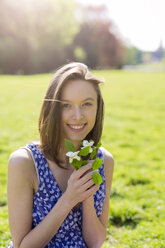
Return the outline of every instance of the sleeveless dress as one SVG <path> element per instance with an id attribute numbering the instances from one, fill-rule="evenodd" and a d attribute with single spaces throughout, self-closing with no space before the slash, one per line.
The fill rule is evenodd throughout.
<path id="1" fill-rule="evenodd" d="M 46 159 L 39 149 L 38 149 L 36 144 L 27 144 L 24 148 L 29 150 L 31 154 L 35 164 L 38 173 L 39 179 L 39 186 L 37 191 L 34 195 L 33 206 L 33 228 L 39 224 L 51 210 L 56 203 L 63 194 L 60 188 L 49 167 Z M 45 248 L 87 248 L 82 236 L 82 202 L 77 210 L 71 210 L 59 229 L 55 235 Z M 99 172 L 103 180 L 100 186 L 98 191 L 94 195 L 94 205 L 96 212 L 97 216 L 100 217 L 105 197 L 105 184 L 104 165 L 103 154 L 100 148 L 99 148 L 97 156 L 103 161 L 102 165 L 99 169 Z M 12 242 L 11 242 L 8 248 L 14 248 Z"/>

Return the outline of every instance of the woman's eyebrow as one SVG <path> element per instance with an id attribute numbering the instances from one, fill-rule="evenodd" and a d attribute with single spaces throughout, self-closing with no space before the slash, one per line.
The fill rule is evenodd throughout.
<path id="1" fill-rule="evenodd" d="M 93 101 L 94 101 L 94 98 L 90 97 L 87 98 L 86 97 L 83 101 L 82 99 L 82 102 L 86 101 L 90 101 L 88 100 Z M 61 99 L 61 102 L 71 102 L 73 100 Z"/>
<path id="2" fill-rule="evenodd" d="M 82 101 L 88 101 L 89 100 L 94 101 L 94 99 L 95 98 L 89 97 L 84 100 Z"/>

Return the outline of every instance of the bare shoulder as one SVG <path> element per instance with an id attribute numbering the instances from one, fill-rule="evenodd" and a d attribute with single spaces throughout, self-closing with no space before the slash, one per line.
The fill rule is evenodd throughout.
<path id="1" fill-rule="evenodd" d="M 109 170 L 113 168 L 114 166 L 114 159 L 112 154 L 107 150 L 103 147 L 101 147 L 101 149 L 103 153 L 104 159 L 104 163 L 105 169 L 109 169 Z"/>
<path id="2" fill-rule="evenodd" d="M 19 149 L 15 151 L 10 155 L 8 163 L 8 173 L 12 174 L 14 176 L 16 173 L 19 176 L 23 177 L 25 179 L 27 177 L 32 176 L 32 175 L 34 172 L 34 168 L 33 161 L 31 156 L 28 152 L 27 150 L 23 149 Z"/>
<path id="3" fill-rule="evenodd" d="M 9 165 L 9 167 L 18 167 L 20 170 L 22 166 L 28 168 L 29 166 L 29 165 L 33 164 L 32 158 L 31 157 L 26 149 L 19 149 L 15 151 L 10 155 L 8 163 Z"/>

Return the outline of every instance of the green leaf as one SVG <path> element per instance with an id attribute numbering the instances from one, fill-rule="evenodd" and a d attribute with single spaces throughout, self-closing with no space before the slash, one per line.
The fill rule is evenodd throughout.
<path id="1" fill-rule="evenodd" d="M 88 164 L 89 162 L 89 160 L 84 160 L 86 161 L 82 161 L 82 166 Z"/>
<path id="2" fill-rule="evenodd" d="M 92 159 L 96 156 L 96 148 L 93 148 L 93 150 L 90 156 L 91 160 Z"/>
<path id="3" fill-rule="evenodd" d="M 102 165 L 102 160 L 100 158 L 96 158 L 93 163 L 92 165 L 92 169 L 95 170 L 99 169 Z"/>
<path id="4" fill-rule="evenodd" d="M 89 154 L 90 146 L 86 146 L 88 147 L 84 147 L 84 148 L 80 150 L 79 155 L 85 156 Z"/>
<path id="5" fill-rule="evenodd" d="M 101 145 L 101 142 L 99 142 L 96 147 L 97 148 L 101 147 L 102 143 Z"/>
<path id="6" fill-rule="evenodd" d="M 77 171 L 80 167 L 81 169 L 81 167 L 83 163 L 83 162 L 81 159 L 80 161 L 76 159 L 73 159 L 73 160 L 71 164 Z"/>
<path id="7" fill-rule="evenodd" d="M 93 172 L 92 178 L 95 184 L 98 185 L 102 183 L 102 178 L 100 174 L 96 172 Z"/>
<path id="8" fill-rule="evenodd" d="M 66 139 L 65 140 L 65 146 L 67 151 L 75 152 L 76 150 L 74 146 L 71 141 L 70 141 Z"/>

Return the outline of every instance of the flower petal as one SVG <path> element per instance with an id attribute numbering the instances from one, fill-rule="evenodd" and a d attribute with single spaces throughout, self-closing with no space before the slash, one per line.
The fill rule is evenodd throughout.
<path id="1" fill-rule="evenodd" d="M 91 146 L 93 146 L 94 142 L 95 141 L 90 141 L 89 144 Z"/>
<path id="2" fill-rule="evenodd" d="M 80 161 L 80 157 L 78 156 L 74 157 L 74 159 L 76 159 Z"/>
<path id="3" fill-rule="evenodd" d="M 93 149 L 92 150 L 91 146 L 89 152 L 92 153 Z"/>
<path id="4" fill-rule="evenodd" d="M 72 157 L 74 153 L 72 152 L 67 152 L 66 154 L 67 156 Z"/>
<path id="5" fill-rule="evenodd" d="M 83 140 L 83 146 L 85 147 L 89 145 L 89 142 L 87 140 Z"/>
<path id="6" fill-rule="evenodd" d="M 73 159 L 74 158 L 69 157 L 69 163 L 72 163 Z"/>

